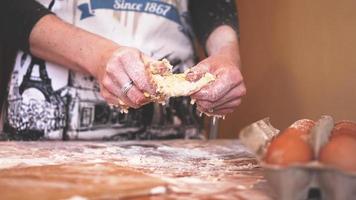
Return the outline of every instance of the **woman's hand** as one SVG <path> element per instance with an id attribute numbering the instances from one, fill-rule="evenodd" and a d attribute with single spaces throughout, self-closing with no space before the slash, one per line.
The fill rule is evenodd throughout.
<path id="1" fill-rule="evenodd" d="M 135 108 L 138 108 L 149 102 L 149 100 L 144 93 L 153 94 L 155 90 L 150 83 L 148 71 L 144 62 L 151 59 L 144 55 L 140 51 L 134 48 L 126 47 L 120 47 L 114 51 L 104 67 L 99 67 L 95 75 L 100 85 L 101 94 L 109 104 L 127 106 Z M 132 86 L 129 85 L 132 80 Z M 124 91 L 126 87 L 126 92 Z"/>
<path id="2" fill-rule="evenodd" d="M 246 94 L 246 89 L 243 80 L 242 76 L 239 69 L 238 63 L 234 62 L 234 60 L 223 54 L 216 54 L 218 55 L 213 55 L 205 59 L 199 63 L 194 67 L 192 71 L 193 75 L 191 76 L 199 77 L 199 75 L 204 73 L 209 72 L 216 76 L 216 80 L 191 96 L 194 100 L 195 98 L 199 111 L 207 113 L 217 115 L 225 115 L 233 112 L 236 107 L 241 104 L 241 97 Z"/>
<path id="3" fill-rule="evenodd" d="M 240 71 L 240 59 L 238 41 L 236 33 L 230 26 L 222 25 L 214 30 L 210 35 L 207 41 L 206 48 L 209 56 L 194 67 L 192 69 L 190 76 L 193 80 L 199 78 L 204 73 L 208 72 L 216 76 L 216 80 L 204 88 L 192 95 L 191 97 L 195 99 L 199 110 L 206 113 L 214 115 L 225 115 L 231 113 L 241 102 L 241 98 L 246 94 L 246 90 L 242 75 Z"/>

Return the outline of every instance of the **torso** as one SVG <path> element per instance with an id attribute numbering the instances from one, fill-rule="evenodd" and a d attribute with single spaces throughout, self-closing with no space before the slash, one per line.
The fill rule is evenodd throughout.
<path id="1" fill-rule="evenodd" d="M 8 101 L 7 115 L 5 122 L 5 130 L 21 137 L 56 139 L 141 139 L 158 138 L 197 137 L 200 131 L 201 119 L 197 117 L 195 109 L 189 104 L 189 99 L 183 98 L 171 99 L 167 106 L 152 104 L 136 110 L 130 110 L 129 114 L 122 114 L 107 105 L 99 93 L 98 83 L 91 77 L 81 73 L 71 71 L 61 66 L 18 52 L 11 80 Z M 78 27 L 110 39 L 122 45 L 138 48 L 144 53 L 156 59 L 167 58 L 175 67 L 175 71 L 181 71 L 194 64 L 194 54 L 188 20 L 187 1 L 168 0 L 164 1 L 112 0 L 56 0 L 51 9 L 62 19 Z M 39 0 L 42 4 L 48 7 L 52 0 Z"/>

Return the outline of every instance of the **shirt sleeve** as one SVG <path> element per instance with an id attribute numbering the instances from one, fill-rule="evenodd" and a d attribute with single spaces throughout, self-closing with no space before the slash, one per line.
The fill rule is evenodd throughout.
<path id="1" fill-rule="evenodd" d="M 9 43 L 13 44 L 16 47 L 25 51 L 29 51 L 29 37 L 32 30 L 36 23 L 44 16 L 48 14 L 53 14 L 49 10 L 36 1 L 34 0 L 1 0 L 0 7 L 0 27 L 1 35 L 2 39 Z"/>
<path id="2" fill-rule="evenodd" d="M 239 33 L 239 25 L 238 21 L 237 8 L 234 0 L 189 0 L 189 10 L 191 17 L 193 29 L 197 38 L 201 44 L 205 46 L 207 40 L 209 36 L 214 29 L 221 25 L 229 25 L 235 30 L 238 35 Z"/>

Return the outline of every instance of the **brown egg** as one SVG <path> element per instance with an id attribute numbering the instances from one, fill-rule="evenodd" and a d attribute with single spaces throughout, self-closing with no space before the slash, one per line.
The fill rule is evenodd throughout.
<path id="1" fill-rule="evenodd" d="M 344 134 L 346 135 L 340 135 L 336 137 L 334 137 L 321 149 L 319 157 L 320 162 L 323 163 L 327 165 L 333 166 L 342 170 L 348 171 L 352 171 L 356 172 L 356 157 L 354 154 L 356 151 L 356 141 L 355 137 L 348 135 Z"/>
<path id="2" fill-rule="evenodd" d="M 287 134 L 293 136 L 297 136 L 301 138 L 306 141 L 309 141 L 309 137 L 310 131 L 315 125 L 315 123 L 313 120 L 307 119 L 302 119 L 293 123 L 292 125 L 282 132 L 282 134 Z"/>
<path id="3" fill-rule="evenodd" d="M 267 150 L 264 160 L 266 163 L 279 165 L 286 166 L 292 164 L 303 163 L 307 163 L 313 159 L 313 151 L 308 141 L 310 129 L 315 125 L 314 121 L 310 120 L 299 120 L 294 123 L 288 128 L 275 138 L 272 141 Z"/>
<path id="4" fill-rule="evenodd" d="M 331 138 L 342 135 L 346 134 L 356 138 L 356 123 L 351 121 L 348 121 L 344 120 L 346 121 L 341 121 L 335 124 L 334 128 L 332 132 Z"/>

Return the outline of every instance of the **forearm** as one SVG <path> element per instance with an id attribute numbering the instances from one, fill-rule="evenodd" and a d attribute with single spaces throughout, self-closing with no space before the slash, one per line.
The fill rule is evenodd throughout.
<path id="1" fill-rule="evenodd" d="M 189 9 L 191 16 L 192 25 L 197 39 L 203 47 L 207 47 L 207 41 L 209 37 L 218 33 L 223 40 L 225 36 L 226 37 L 233 37 L 234 40 L 236 35 L 238 35 L 239 27 L 237 11 L 235 1 L 209 0 L 203 0 L 205 1 L 197 0 L 189 0 Z M 229 35 L 220 35 L 220 27 L 225 27 L 229 27 L 221 30 Z M 228 30 L 228 28 L 233 30 L 235 31 Z"/>
<path id="2" fill-rule="evenodd" d="M 194 67 L 192 74 L 195 72 L 199 75 L 203 72 L 210 72 L 216 76 L 216 80 L 206 87 L 191 96 L 196 100 L 198 110 L 202 112 L 207 113 L 210 115 L 224 116 L 229 113 L 233 112 L 236 107 L 241 103 L 241 97 L 245 95 L 246 90 L 240 68 L 240 61 L 238 37 L 234 29 L 227 25 L 222 25 L 212 31 L 207 40 L 205 45 L 208 56 Z"/>
<path id="3" fill-rule="evenodd" d="M 113 51 L 118 48 L 118 45 L 111 41 L 99 36 L 75 27 L 65 22 L 53 15 L 47 15 L 38 21 L 32 30 L 29 40 L 30 46 L 30 52 L 34 55 L 43 59 L 49 61 L 65 66 L 73 70 L 85 72 L 95 76 L 97 72 L 98 67 L 102 67 L 106 65 L 107 60 Z"/>
<path id="4" fill-rule="evenodd" d="M 207 53 L 209 56 L 219 54 L 226 56 L 230 59 L 231 59 L 235 62 L 240 66 L 239 42 L 238 37 L 236 31 L 229 26 L 225 25 L 224 25 L 217 27 L 209 36 L 206 43 L 206 49 Z"/>

